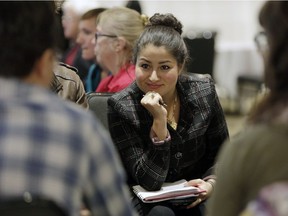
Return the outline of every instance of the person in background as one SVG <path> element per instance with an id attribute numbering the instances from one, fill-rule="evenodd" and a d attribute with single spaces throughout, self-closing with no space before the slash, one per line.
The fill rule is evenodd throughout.
<path id="1" fill-rule="evenodd" d="M 59 44 L 59 51 L 58 55 L 59 59 L 64 51 L 65 52 L 68 49 L 69 45 L 69 41 L 64 35 L 64 30 L 62 24 L 63 13 L 62 6 L 64 0 L 56 1 L 58 0 L 54 1 L 56 6 L 56 11 L 57 22 L 60 23 L 56 25 L 58 25 L 58 29 L 57 30 L 59 33 L 59 38 L 58 36 Z"/>
<path id="2" fill-rule="evenodd" d="M 96 89 L 101 80 L 109 74 L 105 71 L 96 63 L 96 59 L 94 51 L 95 43 L 92 43 L 93 38 L 94 39 L 96 31 L 96 19 L 100 13 L 104 11 L 106 9 L 104 8 L 95 8 L 97 9 L 92 9 L 88 11 L 83 14 L 80 20 L 79 27 L 79 31 L 77 39 L 77 43 L 79 43 L 81 47 L 82 51 L 82 58 L 88 61 L 89 61 L 93 60 L 94 62 L 90 67 L 88 71 L 88 73 L 84 83 L 86 92 L 95 92 Z"/>
<path id="3" fill-rule="evenodd" d="M 76 67 L 78 71 L 78 74 L 84 85 L 85 84 L 85 80 L 88 73 L 89 67 L 94 63 L 94 59 L 86 60 L 82 58 L 82 53 L 81 46 L 76 42 L 78 34 L 80 18 L 84 13 L 92 8 L 96 8 L 97 6 L 96 1 L 69 0 L 65 0 L 62 6 L 63 15 L 62 18 L 62 22 L 64 37 L 69 40 L 69 46 L 67 50 L 61 55 L 60 61 L 69 65 Z"/>
<path id="4" fill-rule="evenodd" d="M 53 68 L 55 63 L 57 34 L 56 27 L 55 6 L 53 1 L 0 1 L 0 42 L 1 46 L 0 57 L 0 157 L 0 204 L 8 200 L 19 200 L 28 197 L 31 202 L 40 197 L 54 202 L 70 216 L 78 216 L 84 199 L 90 208 L 93 215 L 134 215 L 128 195 L 128 189 L 125 183 L 125 174 L 110 137 L 94 117 L 92 113 L 86 111 L 74 104 L 63 100 L 49 89 L 53 76 Z M 33 41 L 28 47 L 27 41 Z"/>
<path id="5" fill-rule="evenodd" d="M 142 14 L 142 9 L 140 1 L 136 0 L 129 0 L 127 1 L 125 6 L 128 8 L 136 10 L 138 13 Z"/>
<path id="6" fill-rule="evenodd" d="M 135 79 L 135 65 L 131 62 L 133 49 L 135 42 L 143 30 L 148 19 L 146 15 L 141 15 L 134 10 L 123 7 L 115 7 L 106 10 L 99 15 L 96 22 L 95 49 L 96 60 L 103 70 L 111 72 L 111 75 L 101 80 L 95 92 L 109 92 L 111 93 L 120 91 L 132 83 Z"/>
<path id="7" fill-rule="evenodd" d="M 108 118 L 110 134 L 119 152 L 128 176 L 128 184 L 131 186 L 139 184 L 147 190 L 152 191 L 159 190 L 165 182 L 172 182 L 182 179 L 186 179 L 189 185 L 199 187 L 203 192 L 199 194 L 196 200 L 190 202 L 187 206 L 174 204 L 169 201 L 160 203 L 148 204 L 142 203 L 134 194 L 133 203 L 141 215 L 162 215 L 163 210 L 180 216 L 191 215 L 195 216 L 202 215 L 205 202 L 211 194 L 216 180 L 213 170 L 216 155 L 223 142 L 227 139 L 229 135 L 223 111 L 218 99 L 213 80 L 210 75 L 198 75 L 184 72 L 185 63 L 188 58 L 187 48 L 182 37 L 182 24 L 171 14 L 156 14 L 152 16 L 136 44 L 134 51 L 134 62 L 136 66 L 136 81 L 124 90 L 111 96 L 108 100 Z"/>
<path id="8" fill-rule="evenodd" d="M 217 216 L 239 215 L 246 205 L 257 197 L 262 189 L 271 184 L 284 181 L 288 182 L 288 168 L 286 165 L 288 162 L 287 154 L 288 150 L 287 142 L 288 136 L 288 47 L 287 39 L 288 31 L 287 19 L 288 21 L 288 2 L 284 1 L 266 1 L 259 12 L 259 22 L 265 33 L 267 43 L 265 47 L 266 53 L 264 56 L 265 60 L 264 78 L 266 86 L 269 90 L 250 115 L 248 120 L 248 124 L 243 132 L 229 142 L 225 143 L 219 155 L 217 173 L 217 184 L 215 188 L 215 192 L 211 197 L 208 209 L 208 215 Z M 265 215 L 270 215 L 268 211 Z M 271 195 L 271 199 L 275 198 Z"/>
<path id="9" fill-rule="evenodd" d="M 54 66 L 53 70 L 54 74 L 53 73 L 53 78 L 50 84 L 50 88 L 53 92 L 57 94 L 62 98 L 66 100 L 71 101 L 77 104 L 78 104 L 85 109 L 88 110 L 88 103 L 85 90 L 82 82 L 77 74 L 77 69 L 61 62 L 59 62 Z"/>

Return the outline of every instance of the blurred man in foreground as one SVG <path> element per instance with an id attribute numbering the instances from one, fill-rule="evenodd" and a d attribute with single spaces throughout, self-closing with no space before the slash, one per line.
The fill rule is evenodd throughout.
<path id="1" fill-rule="evenodd" d="M 53 76 L 53 68 L 55 61 L 55 20 L 54 3 L 50 1 L 29 2 L 21 1 L 0 2 L 0 42 L 1 46 L 0 57 L 0 171 L 0 206 L 3 201 L 20 198 L 28 194 L 32 201 L 36 196 L 53 201 L 69 215 L 74 216 L 79 215 L 84 199 L 86 204 L 93 214 L 102 215 L 132 215 L 132 211 L 129 203 L 123 169 L 109 137 L 104 130 L 95 120 L 92 114 L 80 108 L 76 105 L 63 100 L 48 89 Z"/>

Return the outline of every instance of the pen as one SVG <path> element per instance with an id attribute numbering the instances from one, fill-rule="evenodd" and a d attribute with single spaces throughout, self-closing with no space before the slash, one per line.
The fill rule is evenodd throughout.
<path id="1" fill-rule="evenodd" d="M 165 107 L 167 107 L 167 103 L 166 105 L 161 99 L 159 102 L 159 104 Z"/>

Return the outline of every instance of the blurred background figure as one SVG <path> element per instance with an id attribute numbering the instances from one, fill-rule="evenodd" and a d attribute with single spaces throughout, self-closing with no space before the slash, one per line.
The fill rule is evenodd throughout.
<path id="1" fill-rule="evenodd" d="M 63 14 L 62 5 L 64 1 L 65 0 L 55 0 L 56 12 L 56 16 L 58 24 L 59 23 L 58 27 L 59 37 L 58 36 L 59 44 L 59 50 L 58 57 L 61 57 L 62 53 L 68 49 L 69 45 L 69 40 L 65 38 L 64 33 L 63 27 L 62 24 L 62 20 Z"/>
<path id="2" fill-rule="evenodd" d="M 142 14 L 142 9 L 140 1 L 136 0 L 128 0 L 126 3 L 126 7 L 132 9 L 136 10 L 138 13 Z"/>
<path id="3" fill-rule="evenodd" d="M 54 74 L 53 73 L 53 78 L 50 84 L 50 88 L 53 92 L 57 94 L 62 98 L 64 99 L 75 103 L 78 104 L 85 109 L 88 109 L 88 104 L 86 96 L 86 93 L 82 82 L 77 74 L 77 69 L 61 62 L 59 62 L 54 66 L 53 70 Z"/>
<path id="4" fill-rule="evenodd" d="M 95 92 L 96 89 L 101 80 L 108 75 L 108 72 L 104 71 L 96 62 L 96 57 L 94 51 L 95 43 L 92 43 L 93 38 L 94 39 L 96 31 L 96 20 L 99 14 L 105 10 L 105 8 L 96 8 L 88 11 L 83 14 L 80 20 L 79 25 L 79 31 L 77 39 L 77 43 L 79 43 L 81 47 L 82 51 L 82 58 L 85 60 L 94 62 L 90 67 L 87 75 L 84 82 L 86 92 Z"/>
<path id="5" fill-rule="evenodd" d="M 132 53 L 135 42 L 143 30 L 148 18 L 139 14 L 137 11 L 123 7 L 116 7 L 105 10 L 98 16 L 96 25 L 95 44 L 95 50 L 96 60 L 103 70 L 111 72 L 112 74 L 102 80 L 96 90 L 96 92 L 117 92 L 127 87 L 135 78 L 135 66 L 132 62 Z"/>
<path id="6" fill-rule="evenodd" d="M 76 42 L 79 30 L 79 23 L 82 15 L 87 11 L 93 8 L 97 8 L 97 1 L 93 1 L 71 0 L 65 0 L 62 6 L 63 15 L 62 18 L 62 23 L 64 35 L 67 40 L 68 38 L 69 44 L 67 50 L 62 54 L 61 61 L 69 65 L 74 66 L 78 70 L 78 74 L 83 83 L 85 82 L 85 79 L 88 73 L 89 68 L 94 62 L 92 59 L 86 60 L 82 58 L 82 53 L 80 45 Z"/>

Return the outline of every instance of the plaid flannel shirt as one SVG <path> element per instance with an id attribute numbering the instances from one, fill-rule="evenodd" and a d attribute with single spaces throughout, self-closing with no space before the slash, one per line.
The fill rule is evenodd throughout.
<path id="1" fill-rule="evenodd" d="M 24 192 L 28 192 L 33 196 L 39 196 L 53 200 L 61 207 L 72 216 L 79 216 L 83 196 L 91 208 L 93 215 L 126 215 L 132 215 L 128 189 L 125 185 L 125 175 L 117 154 L 107 133 L 95 120 L 91 113 L 85 111 L 70 102 L 66 101 L 42 88 L 25 84 L 18 81 L 0 79 L 0 200 L 23 196 Z"/>

